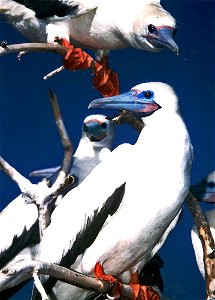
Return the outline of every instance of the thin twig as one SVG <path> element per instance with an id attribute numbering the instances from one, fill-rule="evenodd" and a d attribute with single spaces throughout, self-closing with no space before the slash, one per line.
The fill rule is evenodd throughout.
<path id="1" fill-rule="evenodd" d="M 44 80 L 46 80 L 57 74 L 62 71 L 66 69 L 65 68 L 64 66 L 60 66 L 60 67 L 54 70 L 48 74 L 43 77 Z"/>
<path id="2" fill-rule="evenodd" d="M 36 270 L 34 271 L 32 276 L 33 276 L 35 286 L 40 294 L 41 294 L 42 300 L 47 300 L 48 298 L 48 297 L 39 278 L 38 274 L 38 270 Z"/>
<path id="3" fill-rule="evenodd" d="M 16 183 L 19 187 L 22 193 L 24 193 L 32 188 L 32 183 L 27 179 L 23 176 L 14 168 L 0 156 L 0 167 L 12 180 L 16 182 Z"/>
<path id="4" fill-rule="evenodd" d="M 50 101 L 58 131 L 60 136 L 61 142 L 64 148 L 64 156 L 62 164 L 61 169 L 58 174 L 58 176 L 55 182 L 51 188 L 51 191 L 52 189 L 55 194 L 57 192 L 56 191 L 60 190 L 65 183 L 65 179 L 66 177 L 69 173 L 71 168 L 72 162 L 73 148 L 72 143 L 66 130 L 63 120 L 58 102 L 57 97 L 50 89 L 49 91 L 49 95 Z"/>

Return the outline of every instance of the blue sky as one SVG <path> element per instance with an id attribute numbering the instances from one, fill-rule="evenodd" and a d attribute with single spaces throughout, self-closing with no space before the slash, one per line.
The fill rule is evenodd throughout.
<path id="1" fill-rule="evenodd" d="M 19 62 L 14 54 L 0 57 L 0 153 L 4 158 L 26 177 L 32 170 L 60 165 L 63 155 L 63 151 L 54 122 L 48 98 L 49 87 L 57 94 L 66 126 L 76 148 L 80 137 L 81 123 L 85 116 L 92 113 L 105 113 L 101 110 L 88 110 L 88 103 L 101 96 L 92 86 L 92 79 L 89 71 L 81 71 L 71 72 L 66 70 L 47 81 L 42 80 L 43 76 L 62 64 L 62 58 L 55 54 L 39 53 L 28 53 Z M 215 137 L 214 132 L 215 118 L 215 57 L 215 28 L 214 23 L 215 1 L 170 1 L 161 1 L 163 6 L 176 18 L 178 27 L 176 41 L 180 49 L 180 56 L 168 50 L 158 53 L 150 53 L 132 49 L 124 49 L 110 52 L 110 66 L 119 74 L 122 92 L 127 91 L 133 86 L 139 83 L 149 81 L 163 81 L 173 86 L 179 97 L 183 116 L 189 131 L 194 148 L 195 159 L 191 179 L 193 183 L 197 182 L 209 172 L 215 169 Z M 193 221 L 185 205 L 184 213 L 180 222 L 171 234 L 160 252 L 164 262 L 164 266 L 162 270 L 166 295 L 173 299 L 204 299 L 204 282 L 198 272 L 195 261 L 190 239 L 190 231 Z M 19 190 L 13 182 L 4 174 L 0 172 L 0 210 L 19 194 Z M 25 42 L 24 38 L 6 23 L 0 20 L 0 40 L 7 40 L 9 44 Z M 126 125 L 117 127 L 116 133 L 115 146 L 123 142 L 135 142 L 137 135 L 133 129 Z M 113 116 L 113 111 L 107 111 L 108 115 Z M 204 205 L 204 209 L 210 209 L 210 205 Z M 18 295 L 13 299 L 22 299 Z"/>

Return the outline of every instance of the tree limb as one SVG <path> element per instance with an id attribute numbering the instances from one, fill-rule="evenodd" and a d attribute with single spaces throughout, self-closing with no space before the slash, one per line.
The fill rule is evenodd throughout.
<path id="1" fill-rule="evenodd" d="M 122 124 L 127 123 L 131 126 L 134 127 L 137 132 L 142 132 L 140 131 L 144 128 L 144 124 L 141 118 L 138 118 L 137 116 L 130 112 L 126 110 L 122 110 L 118 116 L 112 119 L 113 122 L 118 125 L 124 125 Z"/>
<path id="2" fill-rule="evenodd" d="M 42 238 L 43 232 L 50 222 L 49 204 L 56 199 L 62 189 L 66 186 L 71 184 L 73 180 L 67 178 L 71 168 L 73 147 L 64 125 L 56 95 L 49 91 L 50 100 L 55 120 L 58 130 L 62 144 L 64 148 L 64 156 L 61 169 L 58 174 L 57 178 L 53 185 L 50 188 L 46 179 L 42 181 L 37 184 L 33 184 L 27 179 L 23 176 L 11 166 L 0 156 L 0 168 L 12 179 L 17 183 L 23 195 L 26 199 L 26 203 L 34 203 L 37 205 L 39 214 L 38 215 L 40 227 L 40 234 Z"/>
<path id="3" fill-rule="evenodd" d="M 192 216 L 195 222 L 202 245 L 203 249 L 203 253 L 205 272 L 206 288 L 206 292 L 208 299 L 215 299 L 215 245 L 213 237 L 209 226 L 206 218 L 197 200 L 190 191 L 189 193 L 186 200 L 186 201 Z"/>
<path id="4" fill-rule="evenodd" d="M 101 293 L 105 293 L 109 291 L 113 287 L 113 283 L 82 274 L 73 270 L 68 269 L 55 264 L 47 263 L 38 261 L 30 260 L 22 260 L 10 265 L 0 271 L 0 291 L 10 287 L 11 286 L 11 282 L 15 281 L 19 283 L 32 277 L 34 273 L 52 276 L 57 279 L 72 285 L 88 290 L 97 291 Z M 133 300 L 133 295 L 130 286 L 127 285 L 123 285 L 123 296 Z"/>
<path id="5" fill-rule="evenodd" d="M 64 47 L 57 43 L 21 43 L 23 44 L 5 45 L 1 45 L 0 50 L 0 55 L 4 55 L 9 54 L 23 52 L 49 52 L 56 53 L 62 56 L 64 56 L 67 54 L 68 50 L 68 49 Z"/>

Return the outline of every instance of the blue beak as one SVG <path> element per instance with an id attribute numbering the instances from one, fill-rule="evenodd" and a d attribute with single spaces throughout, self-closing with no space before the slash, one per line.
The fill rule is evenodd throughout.
<path id="1" fill-rule="evenodd" d="M 177 52 L 175 53 L 179 54 L 179 49 L 173 38 L 173 36 L 175 32 L 175 28 L 174 28 L 167 26 L 159 26 L 161 27 L 156 27 L 156 32 L 152 33 L 154 34 L 149 34 L 149 36 L 147 38 L 152 45 L 158 48 L 168 48 L 174 52 Z"/>
<path id="2" fill-rule="evenodd" d="M 147 92 L 139 92 L 136 90 L 132 90 L 128 92 L 123 94 L 111 97 L 102 98 L 98 99 L 95 100 L 90 103 L 88 108 L 100 108 L 109 109 L 126 110 L 140 114 L 142 115 L 140 116 L 147 116 L 151 114 L 155 111 L 161 107 L 154 101 L 152 96 L 150 99 L 145 98 L 143 94 Z"/>

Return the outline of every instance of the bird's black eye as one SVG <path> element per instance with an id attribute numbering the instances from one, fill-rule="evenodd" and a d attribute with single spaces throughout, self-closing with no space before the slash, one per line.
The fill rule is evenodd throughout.
<path id="1" fill-rule="evenodd" d="M 144 98 L 149 99 L 151 99 L 153 96 L 154 95 L 152 91 L 148 90 L 143 92 L 145 93 L 143 94 Z"/>
<path id="2" fill-rule="evenodd" d="M 144 98 L 147 99 L 151 99 L 154 95 L 154 93 L 152 91 L 148 90 L 147 91 L 143 91 L 137 95 L 135 96 L 140 99 Z"/>
<path id="3" fill-rule="evenodd" d="M 150 24 L 149 23 L 148 28 L 149 33 L 153 34 L 156 30 L 156 27 L 154 25 Z"/>
<path id="4" fill-rule="evenodd" d="M 215 186 L 215 182 L 211 181 L 209 182 L 208 183 L 208 187 L 210 188 L 214 188 Z"/>
<path id="5" fill-rule="evenodd" d="M 101 126 L 104 130 L 107 126 L 107 123 L 103 122 L 101 125 Z"/>

